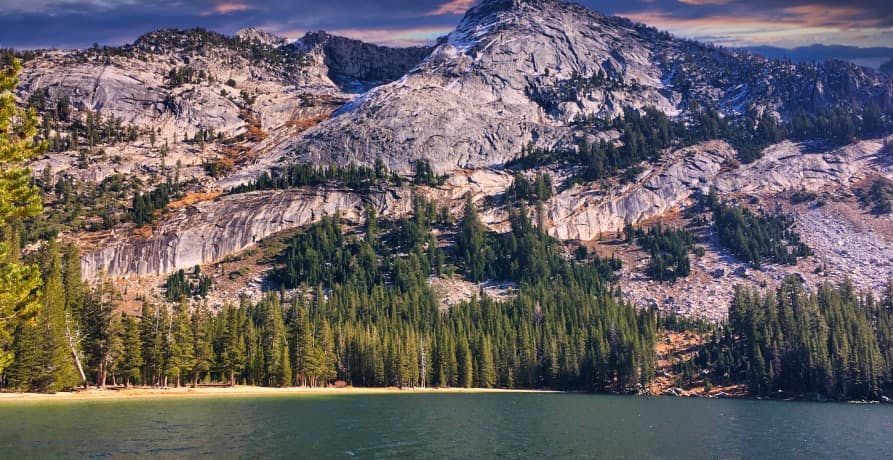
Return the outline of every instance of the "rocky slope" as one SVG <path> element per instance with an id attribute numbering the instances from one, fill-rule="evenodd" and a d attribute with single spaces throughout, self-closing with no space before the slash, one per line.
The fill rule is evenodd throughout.
<path id="1" fill-rule="evenodd" d="M 628 109 L 655 107 L 676 120 L 689 121 L 693 106 L 715 106 L 726 119 L 740 120 L 744 112 L 763 112 L 788 120 L 797 109 L 817 111 L 839 107 L 855 113 L 872 104 L 889 118 L 893 107 L 893 79 L 847 64 L 794 65 L 678 39 L 656 30 L 555 0 L 486 0 L 468 12 L 456 30 L 430 48 L 390 49 L 316 32 L 292 44 L 252 28 L 230 37 L 201 30 L 153 32 L 122 48 L 46 53 L 28 63 L 18 92 L 23 105 L 37 94 L 46 98 L 47 118 L 61 99 L 70 101 L 74 119 L 84 120 L 89 110 L 139 128 L 135 138 L 53 152 L 32 164 L 37 177 L 74 178 L 93 189 L 119 174 L 142 193 L 159 183 L 176 177 L 197 200 L 161 215 L 159 223 L 138 229 L 125 221 L 100 232 L 75 224 L 62 236 L 83 246 L 83 274 L 93 280 L 104 272 L 115 278 L 155 279 L 180 268 L 215 262 L 280 232 L 301 227 L 328 213 L 340 212 L 349 222 L 359 222 L 364 205 L 373 204 L 385 218 L 409 213 L 412 193 L 424 195 L 459 216 L 465 193 L 471 193 L 485 223 L 496 232 L 508 229 L 501 197 L 514 178 L 504 165 L 529 145 L 571 148 L 582 138 L 622 143 L 618 128 L 593 128 L 592 118 L 612 117 Z M 884 219 L 861 214 L 853 196 L 855 184 L 877 174 L 891 179 L 889 139 L 853 140 L 844 146 L 785 141 L 769 146 L 758 161 L 742 165 L 731 142 L 713 139 L 685 147 L 668 147 L 659 161 L 643 162 L 633 177 L 606 177 L 594 182 L 571 181 L 576 166 L 560 162 L 523 171 L 528 177 L 547 171 L 555 177 L 554 196 L 544 204 L 547 232 L 562 240 L 596 240 L 629 225 L 675 218 L 713 184 L 724 198 L 744 198 L 758 207 L 781 206 L 792 213 L 817 255 L 799 266 L 767 269 L 755 275 L 724 251 L 710 232 L 701 235 L 707 254 L 692 262 L 696 275 L 675 285 L 653 283 L 642 277 L 643 258 L 632 248 L 625 248 L 624 292 L 631 301 L 713 319 L 721 318 L 734 282 L 769 283 L 785 275 L 826 268 L 822 275 L 803 275 L 811 283 L 853 274 L 872 287 L 893 273 L 887 264 L 870 265 L 843 256 L 835 233 L 844 233 L 843 244 L 893 247 Z M 254 180 L 258 174 L 298 161 L 317 165 L 382 162 L 391 170 L 407 174 L 417 159 L 425 159 L 447 178 L 442 186 L 389 187 L 362 193 L 333 186 L 219 195 L 228 188 Z M 791 192 L 803 189 L 821 193 L 845 207 L 813 208 L 782 206 Z M 195 135 L 209 129 L 219 136 L 196 142 Z M 621 246 L 611 244 L 598 249 L 608 255 Z M 130 204 L 116 203 L 121 215 Z M 60 127 L 63 136 L 76 122 Z"/>
<path id="2" fill-rule="evenodd" d="M 667 156 L 663 163 L 641 173 L 636 182 L 606 190 L 596 190 L 578 186 L 558 195 L 550 201 L 549 214 L 553 227 L 548 232 L 559 239 L 590 240 L 605 232 L 616 232 L 628 224 L 634 224 L 668 212 L 686 203 L 693 193 L 704 190 L 719 174 L 725 163 L 734 159 L 734 150 L 724 142 L 714 141 L 675 152 Z"/>
<path id="3" fill-rule="evenodd" d="M 343 190 L 310 189 L 288 191 L 258 192 L 226 196 L 212 202 L 204 202 L 184 209 L 154 228 L 150 236 L 135 236 L 112 232 L 95 243 L 100 249 L 83 256 L 82 271 L 87 278 L 95 279 L 102 273 L 114 278 L 126 278 L 169 273 L 178 269 L 192 267 L 221 259 L 256 243 L 264 238 L 284 230 L 307 225 L 326 215 L 340 214 L 346 220 L 358 221 L 366 205 L 374 206 L 383 217 L 406 214 L 412 207 L 407 193 L 400 191 L 382 191 L 359 194 Z"/>
<path id="4" fill-rule="evenodd" d="M 269 155 L 294 154 L 299 161 L 368 163 L 381 158 L 392 168 L 407 170 L 414 159 L 428 159 L 440 171 L 471 167 L 495 167 L 518 155 L 527 143 L 547 146 L 572 143 L 576 133 L 572 122 L 582 116 L 609 116 L 621 113 L 624 107 L 654 106 L 672 116 L 683 114 L 695 104 L 715 106 L 728 116 L 751 110 L 772 112 L 786 118 L 798 109 L 813 111 L 838 107 L 857 107 L 875 103 L 884 110 L 893 109 L 893 81 L 876 73 L 848 64 L 793 65 L 673 38 L 667 34 L 620 18 L 606 17 L 575 4 L 552 0 L 487 0 L 467 13 L 457 29 L 446 37 L 420 65 L 398 81 L 376 88 L 340 110 L 336 115 L 299 138 L 287 140 Z"/>
<path id="5" fill-rule="evenodd" d="M 201 29 L 173 30 L 149 32 L 128 46 L 82 50 L 40 52 L 37 58 L 26 62 L 17 92 L 21 101 L 41 100 L 39 110 L 44 117 L 64 121 L 63 126 L 48 129 L 47 135 L 69 136 L 70 122 L 84 124 L 88 111 L 141 131 L 138 140 L 100 146 L 108 157 L 119 157 L 121 162 L 99 171 L 79 170 L 71 165 L 77 163 L 79 149 L 56 152 L 46 158 L 54 174 L 64 174 L 84 180 L 99 182 L 115 172 L 136 175 L 145 182 L 152 182 L 163 176 L 164 164 L 158 160 L 167 159 L 167 164 L 198 165 L 221 158 L 232 145 L 248 137 L 251 142 L 241 149 L 247 151 L 270 133 L 280 132 L 293 135 L 314 124 L 355 96 L 341 90 L 344 83 L 364 88 L 394 80 L 419 62 L 428 50 L 424 48 L 393 49 L 319 33 L 309 34 L 295 44 L 256 29 L 244 29 L 232 37 Z M 226 143 L 189 145 L 183 139 L 192 139 L 201 132 L 210 132 Z M 61 117 L 55 109 L 64 100 L 71 112 Z M 201 168 L 182 179 L 204 179 Z M 127 163 L 150 169 L 138 172 Z"/>

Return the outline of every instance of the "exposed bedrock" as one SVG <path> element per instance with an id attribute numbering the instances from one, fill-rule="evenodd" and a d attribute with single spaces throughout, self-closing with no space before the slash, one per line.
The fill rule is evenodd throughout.
<path id="1" fill-rule="evenodd" d="M 107 237 L 105 248 L 82 256 L 82 271 L 85 278 L 95 279 L 104 271 L 112 278 L 164 274 L 180 269 L 215 261 L 252 245 L 264 238 L 279 232 L 311 223 L 326 215 L 340 213 L 346 220 L 359 221 L 366 205 L 371 204 L 384 216 L 407 213 L 411 207 L 408 190 L 376 191 L 361 194 L 337 189 L 303 189 L 295 190 L 257 192 L 227 196 L 215 201 L 201 203 L 183 210 L 160 223 L 148 238 L 113 233 Z"/>

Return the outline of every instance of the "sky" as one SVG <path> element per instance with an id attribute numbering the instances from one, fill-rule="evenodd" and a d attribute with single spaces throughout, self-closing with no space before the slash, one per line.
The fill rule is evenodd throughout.
<path id="1" fill-rule="evenodd" d="M 118 45 L 131 42 L 141 34 L 155 29 L 203 27 L 225 33 L 252 26 L 293 39 L 310 30 L 320 30 L 385 45 L 401 46 L 431 43 L 454 28 L 466 10 L 479 0 L 0 0 L 0 47 L 27 48 L 84 48 L 93 44 Z M 578 0 L 581 4 L 606 14 L 620 15 L 687 37 L 731 47 L 770 45 L 788 48 L 813 44 L 893 47 L 893 0 Z"/>

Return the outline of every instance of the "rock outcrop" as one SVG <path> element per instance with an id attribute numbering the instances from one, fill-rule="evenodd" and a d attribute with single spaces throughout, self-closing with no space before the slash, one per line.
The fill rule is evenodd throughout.
<path id="1" fill-rule="evenodd" d="M 307 33 L 292 46 L 308 54 L 320 56 L 330 79 L 346 92 L 364 92 L 376 86 L 399 79 L 424 59 L 431 51 L 431 47 L 394 48 L 365 43 L 358 40 L 332 35 L 322 31 Z"/>
<path id="2" fill-rule="evenodd" d="M 617 113 L 625 105 L 657 105 L 672 111 L 673 104 L 657 90 L 662 87 L 659 70 L 652 63 L 652 53 L 640 41 L 624 39 L 635 32 L 628 25 L 612 20 L 579 6 L 544 0 L 531 2 L 509 1 L 488 1 L 470 11 L 455 31 L 448 35 L 419 66 L 398 81 L 375 89 L 343 108 L 332 119 L 309 131 L 303 139 L 292 140 L 280 147 L 283 152 L 305 152 L 297 158 L 304 161 L 369 163 L 380 158 L 392 169 L 409 170 L 414 159 L 427 158 L 437 170 L 448 171 L 458 168 L 495 167 L 518 155 L 527 143 L 551 144 L 570 135 L 565 123 L 582 112 L 567 104 L 555 113 L 545 109 L 537 96 L 546 86 L 573 79 L 577 75 L 590 76 L 600 71 L 615 74 L 615 78 L 640 82 L 636 97 L 623 90 L 597 91 L 579 100 L 588 113 Z"/>
<path id="3" fill-rule="evenodd" d="M 725 142 L 714 141 L 677 151 L 667 156 L 664 163 L 642 173 L 636 182 L 611 190 L 601 192 L 577 186 L 556 196 L 549 202 L 548 217 L 552 224 L 549 233 L 559 239 L 591 240 L 604 232 L 616 232 L 628 224 L 636 224 L 644 220 L 661 215 L 686 202 L 695 191 L 702 190 L 720 173 L 724 164 L 734 158 L 735 151 Z"/>
<path id="4" fill-rule="evenodd" d="M 82 256 L 82 271 L 85 279 L 94 279 L 104 272 L 110 277 L 121 278 L 163 274 L 184 268 L 215 261 L 252 245 L 264 238 L 279 232 L 309 224 L 326 215 L 340 214 L 346 219 L 359 222 L 366 204 L 374 206 L 381 216 L 406 214 L 412 207 L 406 190 L 391 191 L 385 190 L 360 194 L 345 190 L 329 189 L 303 189 L 299 190 L 257 192 L 225 196 L 215 201 L 201 203 L 183 210 L 160 223 L 148 237 L 113 233 L 97 245 L 102 248 Z"/>
<path id="5" fill-rule="evenodd" d="M 846 187 L 867 174 L 876 171 L 879 164 L 884 162 L 884 140 L 866 140 L 838 148 L 831 148 L 787 141 L 771 146 L 765 150 L 762 158 L 750 164 L 744 165 L 716 179 L 715 185 L 720 192 L 729 193 L 775 193 L 793 190 L 821 191 L 830 188 Z"/>

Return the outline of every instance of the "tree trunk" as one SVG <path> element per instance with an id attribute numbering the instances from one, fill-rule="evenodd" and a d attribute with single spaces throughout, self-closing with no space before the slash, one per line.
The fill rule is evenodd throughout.
<path id="1" fill-rule="evenodd" d="M 66 323 L 65 333 L 69 348 L 72 355 L 78 372 L 83 384 L 87 381 L 84 369 L 79 356 L 77 352 L 77 341 L 69 326 Z"/>
<path id="2" fill-rule="evenodd" d="M 231 369 L 230 371 L 229 386 L 231 387 L 235 387 L 235 371 Z"/>
<path id="3" fill-rule="evenodd" d="M 97 387 L 100 389 L 106 389 L 107 372 L 104 364 L 100 364 L 99 368 L 97 372 Z"/>
<path id="4" fill-rule="evenodd" d="M 199 373 L 197 370 L 193 375 L 193 379 L 191 387 L 194 388 L 196 388 L 198 383 L 199 377 Z"/>

